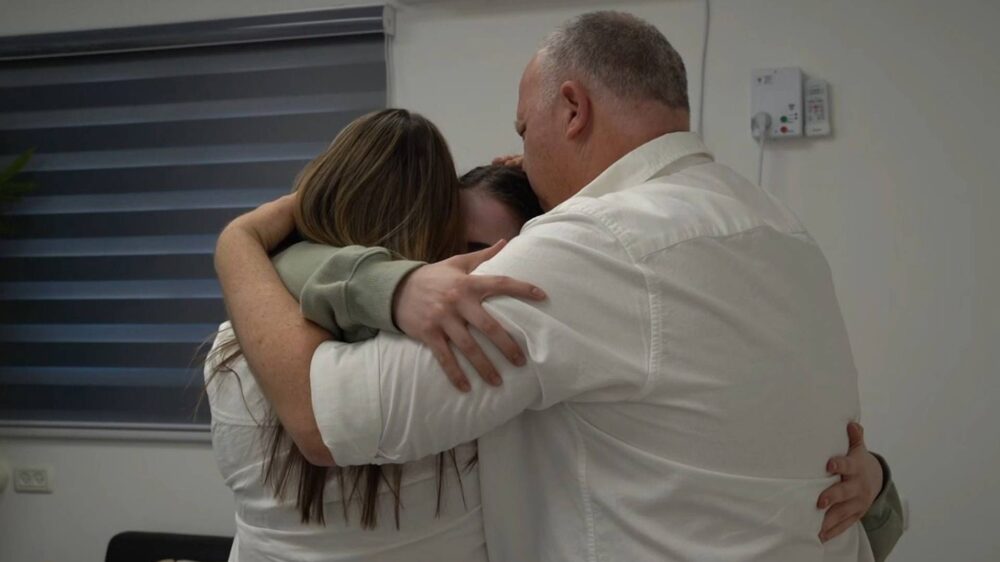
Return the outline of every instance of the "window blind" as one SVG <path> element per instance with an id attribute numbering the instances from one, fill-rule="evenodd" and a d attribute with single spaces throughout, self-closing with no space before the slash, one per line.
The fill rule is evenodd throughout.
<path id="1" fill-rule="evenodd" d="M 37 150 L 23 177 L 35 183 L 35 192 L 5 211 L 9 231 L 0 240 L 0 425 L 149 425 L 205 424 L 207 411 L 192 417 L 202 387 L 200 365 L 192 364 L 197 348 L 226 317 L 211 261 L 217 232 L 233 217 L 289 191 L 297 172 L 353 118 L 386 105 L 385 14 L 382 7 L 329 10 L 229 20 L 0 39 L 0 164 L 29 148 Z"/>

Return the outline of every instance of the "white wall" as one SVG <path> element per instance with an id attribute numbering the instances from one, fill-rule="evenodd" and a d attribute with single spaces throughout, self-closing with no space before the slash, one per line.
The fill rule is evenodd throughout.
<path id="1" fill-rule="evenodd" d="M 685 59 L 691 78 L 699 76 L 703 5 L 693 1 L 634 1 L 626 2 L 509 0 L 505 2 L 446 2 L 400 12 L 393 53 L 394 81 L 392 85 L 395 103 L 422 112 L 439 126 L 449 141 L 459 167 L 466 168 L 486 162 L 496 155 L 520 152 L 520 140 L 513 130 L 519 77 L 543 37 L 562 22 L 578 13 L 614 4 L 656 23 L 670 38 Z M 698 80 L 692 80 L 692 97 L 697 92 Z"/>
<path id="2" fill-rule="evenodd" d="M 233 535 L 233 504 L 231 495 L 223 483 L 207 444 L 183 443 L 147 443 L 81 440 L 33 440 L 0 438 L 0 456 L 10 464 L 51 466 L 54 470 L 54 494 L 16 494 L 10 489 L 0 495 L 0 562 L 97 562 L 103 560 L 108 540 L 119 532 L 127 530 L 163 531 L 198 534 Z"/>
<path id="3" fill-rule="evenodd" d="M 757 152 L 747 133 L 749 73 L 752 67 L 795 65 L 832 83 L 834 137 L 791 143 L 769 151 L 764 182 L 793 207 L 823 247 L 831 263 L 862 378 L 862 400 L 870 445 L 889 456 L 900 488 L 910 500 L 911 528 L 894 556 L 895 561 L 992 560 L 1000 550 L 992 508 L 1000 503 L 995 475 L 1000 462 L 999 415 L 995 410 L 1000 362 L 1000 252 L 992 245 L 1000 239 L 997 141 L 1000 119 L 992 110 L 1000 87 L 1000 8 L 996 2 L 909 0 L 715 0 L 707 68 L 705 134 L 718 159 L 752 176 Z M 393 52 L 395 103 L 426 113 L 442 127 L 462 168 L 518 148 L 512 123 L 519 72 L 544 33 L 570 14 L 610 4 L 649 18 L 665 32 L 687 61 L 693 99 L 697 97 L 702 22 L 701 0 L 602 2 L 552 0 L 493 2 L 474 0 L 401 9 Z M 15 463 L 46 459 L 58 466 L 57 492 L 52 497 L 0 495 L 0 561 L 96 560 L 112 531 L 135 528 L 224 533 L 230 529 L 230 504 L 205 446 L 72 443 L 0 439 L 0 454 Z M 228 0 L 219 2 L 130 0 L 6 0 L 0 35 L 207 18 L 330 5 L 319 1 Z"/>
<path id="4" fill-rule="evenodd" d="M 831 82 L 835 137 L 775 151 L 768 159 L 766 179 L 780 197 L 791 204 L 824 249 L 830 261 L 861 377 L 862 405 L 871 444 L 891 459 L 900 488 L 910 498 L 911 526 L 895 560 L 998 560 L 1000 546 L 993 509 L 1000 501 L 997 475 L 1000 464 L 1000 416 L 995 407 L 1000 391 L 1000 249 L 998 139 L 1000 115 L 992 111 L 1000 84 L 1000 3 L 989 1 L 824 1 L 738 2 L 718 2 L 707 68 L 706 123 L 708 141 L 721 159 L 749 173 L 756 157 L 739 122 L 747 118 L 746 70 L 754 65 L 795 64 Z"/>

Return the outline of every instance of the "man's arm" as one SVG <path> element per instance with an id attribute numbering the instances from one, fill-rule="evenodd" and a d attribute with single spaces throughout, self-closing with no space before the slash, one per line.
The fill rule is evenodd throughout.
<path id="1" fill-rule="evenodd" d="M 320 431 L 339 464 L 397 463 L 418 459 L 481 436 L 527 409 L 541 409 L 566 400 L 625 401 L 638 395 L 648 379 L 649 301 L 644 277 L 615 238 L 599 222 L 586 216 L 561 213 L 558 221 L 538 221 L 476 273 L 502 273 L 546 287 L 551 298 L 541 305 L 503 297 L 487 302 L 488 311 L 528 353 L 527 364 L 519 369 L 499 360 L 497 351 L 488 345 L 487 353 L 500 367 L 503 385 L 493 389 L 473 379 L 470 393 L 460 394 L 450 390 L 430 349 L 405 338 L 381 332 L 375 339 L 356 344 L 325 342 L 316 350 L 311 369 L 313 403 Z"/>

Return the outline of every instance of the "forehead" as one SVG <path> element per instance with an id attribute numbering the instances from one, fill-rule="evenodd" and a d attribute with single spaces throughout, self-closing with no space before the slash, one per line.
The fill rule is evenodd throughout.
<path id="1" fill-rule="evenodd" d="M 494 243 L 501 238 L 511 236 L 509 230 L 519 231 L 522 224 L 518 214 L 509 206 L 479 187 L 465 188 L 460 192 L 462 210 L 466 224 L 466 230 L 470 240 L 490 244 Z"/>
<path id="2" fill-rule="evenodd" d="M 539 63 L 538 60 L 541 53 L 536 53 L 529 62 L 523 72 L 519 83 L 517 115 L 519 119 L 522 118 L 527 107 L 528 101 L 534 92 L 537 79 Z"/>

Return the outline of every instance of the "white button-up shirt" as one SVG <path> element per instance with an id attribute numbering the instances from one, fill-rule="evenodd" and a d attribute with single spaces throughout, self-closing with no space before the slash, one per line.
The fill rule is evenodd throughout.
<path id="1" fill-rule="evenodd" d="M 344 465 L 409 461 L 479 438 L 481 501 L 491 561 L 629 561 L 870 560 L 872 555 L 860 524 L 824 546 L 818 539 L 823 513 L 815 507 L 819 493 L 834 481 L 823 472 L 827 458 L 847 451 L 846 424 L 859 415 L 856 371 L 828 265 L 818 246 L 789 211 L 730 168 L 717 164 L 694 133 L 673 133 L 653 140 L 620 159 L 578 194 L 525 226 L 521 235 L 475 273 L 508 275 L 543 287 L 550 298 L 541 304 L 505 298 L 491 300 L 486 307 L 527 351 L 528 365 L 513 368 L 480 337 L 505 380 L 501 388 L 491 388 L 472 376 L 473 391 L 464 395 L 452 388 L 428 348 L 399 335 L 384 334 L 360 344 L 325 343 L 315 352 L 311 369 L 312 398 L 321 434 L 337 462 Z"/>

